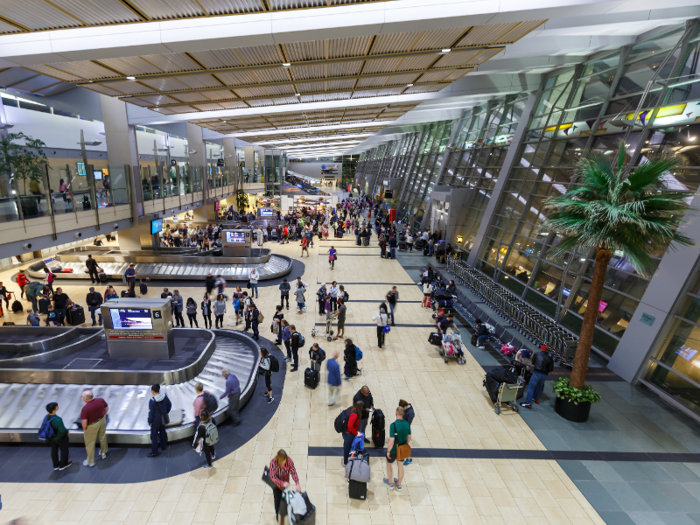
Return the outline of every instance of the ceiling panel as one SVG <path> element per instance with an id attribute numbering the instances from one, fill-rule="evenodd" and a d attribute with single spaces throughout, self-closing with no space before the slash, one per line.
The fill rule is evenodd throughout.
<path id="1" fill-rule="evenodd" d="M 236 93 L 242 98 L 257 97 L 264 97 L 269 94 L 262 88 L 247 88 L 243 89 L 236 89 Z"/>
<path id="2" fill-rule="evenodd" d="M 52 4 L 61 9 L 67 11 L 84 22 L 91 25 L 101 25 L 133 22 L 137 22 L 143 20 L 133 10 L 128 8 L 127 5 L 119 0 L 51 0 Z"/>
<path id="3" fill-rule="evenodd" d="M 278 95 L 293 94 L 296 92 L 293 85 L 285 85 L 283 86 L 265 86 L 264 90 L 271 95 Z"/>
<path id="4" fill-rule="evenodd" d="M 323 78 L 326 76 L 325 71 L 325 65 L 318 65 L 316 66 L 310 66 L 296 67 L 292 69 L 291 74 L 295 80 L 301 80 Z"/>
<path id="5" fill-rule="evenodd" d="M 489 59 L 504 50 L 501 49 L 489 49 L 483 51 L 479 54 L 475 56 L 473 60 L 468 63 L 468 65 L 479 65 L 485 62 Z"/>
<path id="6" fill-rule="evenodd" d="M 282 46 L 289 61 L 294 62 L 312 60 L 316 60 L 326 58 L 326 40 L 315 40 L 317 41 L 306 42 L 302 42 L 285 44 Z"/>
<path id="7" fill-rule="evenodd" d="M 239 98 L 235 94 L 228 90 L 210 91 L 202 93 L 203 96 L 211 100 L 232 99 Z M 199 100 L 203 100 L 201 97 Z"/>
<path id="8" fill-rule="evenodd" d="M 112 96 L 122 96 L 124 93 L 117 91 L 106 86 L 95 84 L 86 88 L 105 95 Z"/>
<path id="9" fill-rule="evenodd" d="M 154 96 L 144 96 L 138 98 L 152 105 L 160 105 L 177 103 L 177 101 L 169 97 L 160 95 Z"/>
<path id="10" fill-rule="evenodd" d="M 275 105 L 294 104 L 300 103 L 299 102 L 299 100 L 295 97 L 291 96 L 293 97 L 282 97 L 274 98 L 273 101 Z"/>
<path id="11" fill-rule="evenodd" d="M 114 78 L 121 76 L 117 73 L 91 61 L 76 61 L 72 62 L 65 62 L 53 64 L 49 64 L 53 67 L 86 79 Z"/>
<path id="12" fill-rule="evenodd" d="M 174 95 L 172 96 L 183 102 L 189 103 L 190 102 L 198 102 L 202 101 L 207 100 L 207 98 L 211 96 L 211 93 L 220 93 L 218 92 L 208 92 L 204 93 L 186 93 Z"/>
<path id="13" fill-rule="evenodd" d="M 484 26 L 475 26 L 458 42 L 456 47 L 462 47 L 484 45 L 489 45 L 494 43 L 500 38 L 517 25 L 517 23 L 505 23 L 503 24 L 496 24 Z"/>
<path id="14" fill-rule="evenodd" d="M 218 104 L 214 103 L 209 103 L 211 104 L 198 104 L 194 105 L 195 108 L 201 111 L 206 111 L 219 110 L 223 108 Z"/>
<path id="15" fill-rule="evenodd" d="M 326 72 L 329 77 L 334 77 L 358 75 L 362 69 L 363 61 L 353 61 L 353 62 L 331 63 L 326 65 Z"/>
<path id="16" fill-rule="evenodd" d="M 168 78 L 149 79 L 140 81 L 142 83 L 154 88 L 159 91 L 168 91 L 183 90 L 188 89 L 188 86 L 177 79 L 173 77 Z"/>
<path id="17" fill-rule="evenodd" d="M 203 16 L 206 14 L 195 0 L 129 0 L 133 6 L 153 20 L 160 20 L 184 18 L 199 16 Z"/>
<path id="18" fill-rule="evenodd" d="M 6 19 L 33 30 L 57 29 L 61 28 L 78 27 L 84 25 L 78 18 L 69 15 L 52 5 L 41 0 L 3 0 L 0 3 L 0 13 Z"/>
<path id="19" fill-rule="evenodd" d="M 401 62 L 399 66 L 397 67 L 397 71 L 414 70 L 420 70 L 429 68 L 433 62 L 437 60 L 437 55 L 426 55 L 424 56 L 420 56 L 404 57 Z"/>
<path id="20" fill-rule="evenodd" d="M 224 102 L 220 102 L 219 104 L 224 108 L 228 109 L 232 109 L 248 107 L 247 104 L 241 101 L 226 101 Z"/>
<path id="21" fill-rule="evenodd" d="M 190 76 L 177 77 L 179 81 L 191 88 L 204 88 L 221 86 L 220 82 L 211 75 L 188 75 Z"/>
<path id="22" fill-rule="evenodd" d="M 257 100 L 253 100 L 248 102 L 250 106 L 255 107 L 268 106 L 273 105 L 273 103 L 271 99 L 259 99 Z"/>
<path id="23" fill-rule="evenodd" d="M 373 77 L 367 78 L 359 79 L 356 87 L 360 88 L 361 87 L 372 87 L 381 86 L 388 82 L 390 77 Z"/>
<path id="24" fill-rule="evenodd" d="M 547 20 L 536 20 L 534 21 L 521 22 L 517 27 L 505 34 L 494 43 L 498 44 L 511 44 L 523 37 L 536 28 L 543 24 Z"/>
<path id="25" fill-rule="evenodd" d="M 446 29 L 427 31 L 423 32 L 418 40 L 412 49 L 415 50 L 423 50 L 434 49 L 449 48 L 454 44 L 467 29 L 468 28 L 454 28 L 452 29 Z"/>
<path id="26" fill-rule="evenodd" d="M 238 54 L 246 65 L 280 64 L 284 63 L 285 61 L 276 45 L 266 45 L 264 46 L 258 46 L 237 48 Z"/>
<path id="27" fill-rule="evenodd" d="M 342 100 L 349 99 L 351 95 L 351 92 L 343 92 L 339 93 L 327 93 L 326 96 L 326 100 Z"/>
<path id="28" fill-rule="evenodd" d="M 313 82 L 311 83 L 304 83 L 297 86 L 300 93 L 304 93 L 324 91 L 325 89 L 325 82 Z"/>
<path id="29" fill-rule="evenodd" d="M 354 80 L 341 80 L 337 81 L 331 81 L 326 83 L 326 88 L 330 91 L 336 91 L 346 89 L 352 89 L 357 81 Z"/>
<path id="30" fill-rule="evenodd" d="M 190 52 L 191 56 L 205 67 L 212 69 L 241 66 L 244 64 L 236 53 L 234 49 L 221 49 L 199 52 Z"/>
<path id="31" fill-rule="evenodd" d="M 449 70 L 439 71 L 423 74 L 418 80 L 418 82 L 434 82 L 442 80 L 448 76 L 453 71 Z"/>
<path id="32" fill-rule="evenodd" d="M 153 65 L 166 72 L 191 71 L 202 69 L 198 64 L 184 53 L 171 53 L 173 54 L 147 55 L 142 57 Z"/>
<path id="33" fill-rule="evenodd" d="M 257 83 L 257 79 L 251 75 L 251 73 L 247 71 L 241 71 L 239 72 L 216 73 L 216 77 L 218 78 L 228 86 L 234 86 L 244 84 L 253 84 Z"/>
<path id="34" fill-rule="evenodd" d="M 32 65 L 26 69 L 62 80 L 69 81 L 74 81 L 83 80 L 83 78 L 73 73 L 66 72 L 55 68 L 48 65 Z"/>
<path id="35" fill-rule="evenodd" d="M 377 36 L 371 52 L 372 55 L 376 55 L 401 52 L 411 50 L 415 42 L 419 39 L 421 32 L 412 32 L 408 33 L 396 33 L 381 35 Z"/>
<path id="36" fill-rule="evenodd" d="M 333 39 L 328 41 L 328 58 L 339 58 L 359 56 L 367 54 L 370 45 L 373 39 L 372 35 L 359 37 L 338 39 Z"/>
<path id="37" fill-rule="evenodd" d="M 108 84 L 108 87 L 122 92 L 125 94 L 152 93 L 155 91 L 147 86 L 143 85 L 138 82 L 128 81 L 123 81 L 121 82 L 115 82 Z"/>
<path id="38" fill-rule="evenodd" d="M 252 13 L 265 11 L 264 10 L 259 0 L 198 0 L 199 3 L 204 10 L 210 15 L 220 15 L 244 13 Z"/>
<path id="39" fill-rule="evenodd" d="M 398 68 L 401 63 L 402 59 L 400 58 L 393 58 L 389 59 L 373 60 L 366 62 L 365 66 L 362 70 L 363 74 L 382 73 L 394 71 Z"/>
<path id="40" fill-rule="evenodd" d="M 452 52 L 442 56 L 434 66 L 438 68 L 461 66 L 467 64 L 482 51 L 479 50 L 473 50 L 475 51 L 457 52 Z"/>
<path id="41" fill-rule="evenodd" d="M 0 34 L 14 33 L 23 31 L 19 28 L 0 20 Z"/>
<path id="42" fill-rule="evenodd" d="M 131 57 L 127 58 L 102 59 L 98 62 L 107 67 L 122 73 L 122 76 L 130 76 L 157 73 L 163 72 L 161 70 L 145 60 L 139 57 Z"/>
<path id="43" fill-rule="evenodd" d="M 286 68 L 281 68 L 275 69 L 258 70 L 251 72 L 251 76 L 257 79 L 257 82 L 265 83 L 272 82 L 283 82 L 291 80 Z"/>

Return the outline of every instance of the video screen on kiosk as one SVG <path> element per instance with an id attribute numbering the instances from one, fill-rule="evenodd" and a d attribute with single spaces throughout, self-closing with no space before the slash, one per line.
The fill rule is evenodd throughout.
<path id="1" fill-rule="evenodd" d="M 265 208 L 261 208 L 260 211 L 260 217 L 273 217 L 274 215 L 274 211 L 271 209 Z"/>
<path id="2" fill-rule="evenodd" d="M 152 330 L 153 326 L 151 314 L 151 311 L 146 309 L 120 309 L 114 308 L 109 310 L 114 330 L 115 329 L 148 330 Z"/>
<path id="3" fill-rule="evenodd" d="M 232 232 L 228 231 L 230 232 L 226 232 L 226 242 L 228 243 L 241 244 L 245 244 L 246 240 L 245 239 L 245 232 Z"/>
<path id="4" fill-rule="evenodd" d="M 154 219 L 156 220 L 152 220 L 151 227 L 151 235 L 155 235 L 161 232 L 162 230 L 163 224 L 163 220 L 161 219 Z"/>

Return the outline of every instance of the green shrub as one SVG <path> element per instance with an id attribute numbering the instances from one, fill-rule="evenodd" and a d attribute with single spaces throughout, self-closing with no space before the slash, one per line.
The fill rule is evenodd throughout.
<path id="1" fill-rule="evenodd" d="M 601 402 L 601 397 L 599 393 L 593 389 L 590 385 L 585 385 L 583 389 L 576 388 L 570 384 L 569 378 L 564 378 L 562 377 L 555 381 L 553 388 L 554 392 L 557 397 L 572 401 L 575 405 L 586 402 L 593 403 Z"/>

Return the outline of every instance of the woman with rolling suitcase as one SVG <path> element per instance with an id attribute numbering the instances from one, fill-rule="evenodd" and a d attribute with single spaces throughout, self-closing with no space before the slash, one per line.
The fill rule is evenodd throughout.
<path id="1" fill-rule="evenodd" d="M 280 525 L 284 525 L 284 518 L 287 514 L 287 505 L 281 506 L 283 490 L 290 486 L 290 476 L 295 482 L 297 492 L 301 492 L 301 488 L 298 475 L 293 462 L 284 450 L 280 449 L 270 463 L 269 468 L 269 477 L 273 484 L 274 482 L 273 493 L 276 517 L 278 517 Z"/>

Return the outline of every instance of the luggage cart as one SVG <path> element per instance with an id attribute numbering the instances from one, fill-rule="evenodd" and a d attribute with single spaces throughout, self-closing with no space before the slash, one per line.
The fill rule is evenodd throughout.
<path id="1" fill-rule="evenodd" d="M 498 398 L 495 404 L 494 410 L 496 414 L 500 414 L 502 406 L 509 405 L 516 413 L 519 412 L 519 408 L 517 404 L 517 394 L 522 385 L 519 383 L 509 384 L 505 383 L 501 383 L 499 387 Z"/>
<path id="2" fill-rule="evenodd" d="M 332 341 L 334 333 L 332 329 L 332 319 L 333 319 L 330 315 L 330 313 L 326 313 L 326 320 L 325 331 L 313 328 L 311 332 L 311 336 L 314 337 L 318 336 L 325 337 L 328 341 Z"/>

